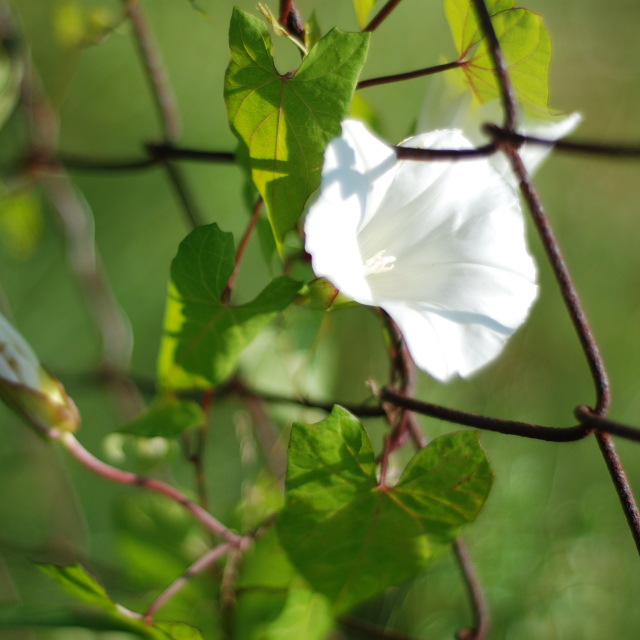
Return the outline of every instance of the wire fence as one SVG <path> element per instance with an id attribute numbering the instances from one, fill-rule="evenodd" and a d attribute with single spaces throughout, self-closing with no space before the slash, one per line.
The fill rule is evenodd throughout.
<path id="1" fill-rule="evenodd" d="M 399 158 L 427 162 L 456 159 L 469 162 L 495 154 L 504 154 L 518 179 L 522 194 L 554 274 L 593 381 L 596 402 L 588 403 L 582 398 L 576 400 L 575 425 L 568 427 L 527 423 L 471 413 L 431 403 L 415 396 L 413 365 L 399 333 L 388 318 L 383 318 L 395 339 L 390 349 L 391 383 L 376 391 L 378 403 L 344 407 L 361 417 L 389 417 L 390 429 L 382 456 L 387 456 L 411 439 L 419 448 L 427 444 L 413 413 L 482 430 L 557 443 L 593 439 L 601 451 L 637 548 L 640 553 L 640 515 L 611 435 L 640 443 L 640 428 L 609 420 L 610 384 L 602 357 L 560 246 L 536 187 L 517 153 L 523 143 L 552 147 L 559 153 L 640 159 L 640 146 L 574 140 L 547 140 L 518 133 L 518 107 L 505 61 L 484 0 L 472 0 L 490 45 L 489 50 L 498 75 L 504 115 L 503 124 L 487 123 L 485 130 L 492 142 L 474 150 L 428 150 L 394 147 Z M 179 146 L 181 120 L 159 50 L 141 3 L 137 0 L 124 1 L 163 131 L 161 143 L 148 143 L 137 157 L 115 158 L 83 157 L 60 152 L 56 138 L 58 115 L 49 104 L 34 67 L 28 68 L 22 90 L 22 107 L 28 112 L 31 125 L 28 150 L 21 171 L 39 180 L 64 229 L 70 263 L 102 341 L 101 363 L 93 378 L 108 388 L 117 402 L 123 418 L 134 416 L 142 408 L 141 392 L 154 385 L 128 373 L 131 344 L 128 323 L 114 295 L 95 243 L 91 210 L 66 172 L 94 172 L 106 176 L 161 167 L 180 202 L 188 224 L 195 227 L 204 222 L 179 164 L 183 160 L 207 163 L 235 163 L 234 152 L 187 148 Z M 309 398 L 280 396 L 253 389 L 237 375 L 231 382 L 211 391 L 208 402 L 226 397 L 243 398 L 252 413 L 262 410 L 263 403 L 284 403 L 329 410 L 333 404 Z M 488 609 L 463 542 L 456 543 L 456 556 L 463 569 L 474 616 L 474 629 L 460 631 L 459 638 L 482 640 L 488 631 Z M 458 61 L 424 69 L 360 81 L 358 88 L 389 84 L 444 71 L 459 66 Z M 203 460 L 207 431 L 202 429 L 189 454 L 199 476 L 201 506 L 207 506 Z M 401 0 L 389 0 L 364 30 L 374 31 L 390 16 Z M 389 632 L 368 628 L 361 623 L 344 618 L 345 629 L 352 626 L 369 637 L 393 637 Z M 281 0 L 280 24 L 288 25 L 298 14 L 293 0 Z M 15 25 L 6 11 L 0 26 L 4 40 L 14 36 Z M 258 201 L 244 239 L 249 239 L 262 204 Z M 244 241 L 238 251 L 237 264 L 242 260 Z M 215 560 L 233 541 L 222 551 L 215 549 Z"/>

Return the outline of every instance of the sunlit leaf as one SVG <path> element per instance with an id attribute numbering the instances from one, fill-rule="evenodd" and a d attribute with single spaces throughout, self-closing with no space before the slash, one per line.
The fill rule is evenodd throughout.
<path id="1" fill-rule="evenodd" d="M 86 26 L 85 21 L 85 12 L 82 6 L 79 2 L 72 0 L 65 1 L 56 3 L 53 10 L 52 21 L 54 34 L 57 40 L 63 47 L 70 48 L 75 48 L 79 46 L 84 42 Z"/>
<path id="2" fill-rule="evenodd" d="M 34 253 L 43 234 L 44 228 L 44 222 L 40 198 L 34 191 L 17 191 L 9 193 L 0 197 L 0 240 L 7 253 L 15 260 L 26 260 Z"/>
<path id="3" fill-rule="evenodd" d="M 362 93 L 356 93 L 352 102 L 350 110 L 350 117 L 366 123 L 371 130 L 382 134 L 382 130 L 380 121 L 376 113 L 367 100 L 363 97 Z"/>
<path id="4" fill-rule="evenodd" d="M 479 25 L 473 5 L 470 0 L 445 0 L 444 4 L 445 12 L 457 50 L 461 57 L 467 56 L 471 48 L 480 42 L 483 36 L 483 30 Z M 490 15 L 492 16 L 498 13 L 512 8 L 515 0 L 486 0 L 485 4 Z"/>
<path id="5" fill-rule="evenodd" d="M 335 407 L 328 418 L 314 425 L 294 424 L 289 449 L 285 507 L 278 520 L 278 530 L 283 547 L 296 567 L 312 586 L 332 600 L 337 614 L 391 586 L 412 577 L 433 561 L 437 554 L 457 537 L 461 526 L 475 520 L 493 484 L 491 468 L 474 432 L 462 432 L 442 436 L 417 453 L 407 466 L 399 482 L 394 487 L 379 487 L 376 477 L 374 454 L 366 431 L 352 415 L 340 407 Z"/>
<path id="6" fill-rule="evenodd" d="M 236 7 L 232 16 L 229 35 L 231 52 L 231 60 L 225 76 L 225 97 L 231 128 L 240 141 L 238 157 L 250 170 L 254 182 L 262 195 L 279 249 L 286 233 L 294 228 L 310 195 L 319 186 L 324 150 L 327 142 L 340 134 L 340 123 L 347 116 L 354 89 L 368 49 L 369 33 L 344 33 L 334 28 L 319 41 L 296 71 L 280 76 L 274 64 L 271 38 L 263 22 Z"/>
<path id="7" fill-rule="evenodd" d="M 193 230 L 180 245 L 177 255 L 172 264 L 163 338 L 158 365 L 158 375 L 162 389 L 207 388 L 222 382 L 233 373 L 237 360 L 244 349 L 275 314 L 288 306 L 297 295 L 301 284 L 285 276 L 276 278 L 253 300 L 245 305 L 235 306 L 222 302 L 221 298 L 234 268 L 234 247 L 232 234 L 221 231 L 215 223 Z"/>
<path id="8" fill-rule="evenodd" d="M 188 429 L 203 425 L 207 417 L 200 404 L 192 400 L 178 398 L 171 396 L 164 396 L 155 400 L 146 411 L 119 429 L 118 432 L 146 438 L 161 437 L 169 438 L 176 437 Z"/>
<path id="9" fill-rule="evenodd" d="M 234 614 L 235 640 L 324 640 L 333 626 L 333 617 L 330 604 L 325 596 L 312 590 L 293 568 L 279 544 L 275 532 L 270 530 L 256 542 L 245 558 L 237 586 L 238 599 Z"/>
<path id="10" fill-rule="evenodd" d="M 551 58 L 551 45 L 548 33 L 540 16 L 525 9 L 514 9 L 512 0 L 496 0 L 488 6 L 492 17 L 492 22 L 506 62 L 510 80 L 518 100 L 524 107 L 535 111 L 548 113 L 549 69 Z M 482 31 L 477 22 L 469 0 L 446 0 L 445 7 L 454 40 L 463 64 L 462 68 L 468 83 L 479 102 L 487 102 L 500 96 L 499 84 L 486 39 L 482 40 Z"/>
<path id="11" fill-rule="evenodd" d="M 55 4 L 52 18 L 54 34 L 61 46 L 67 49 L 75 49 L 99 43 L 112 33 L 114 29 L 118 26 L 117 22 L 105 7 L 98 7 L 89 9 L 77 0 L 64 0 Z"/>
<path id="12" fill-rule="evenodd" d="M 372 9 L 375 4 L 376 0 L 353 0 L 357 19 L 360 29 L 364 29 L 368 23 L 369 15 Z"/>
<path id="13" fill-rule="evenodd" d="M 305 24 L 305 45 L 309 51 L 320 41 L 322 34 L 315 9 L 313 10 L 308 20 Z"/>

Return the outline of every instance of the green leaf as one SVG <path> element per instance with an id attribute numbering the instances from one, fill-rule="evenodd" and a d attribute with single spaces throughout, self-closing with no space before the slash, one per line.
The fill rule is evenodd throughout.
<path id="1" fill-rule="evenodd" d="M 315 46 L 321 39 L 322 35 L 316 12 L 314 8 L 309 19 L 305 24 L 305 45 L 308 51 Z"/>
<path id="2" fill-rule="evenodd" d="M 115 530 L 115 543 L 122 569 L 119 586 L 135 593 L 157 593 L 162 585 L 168 585 L 194 561 L 194 549 L 205 548 L 207 543 L 202 531 L 184 509 L 176 503 L 169 501 L 163 496 L 142 492 L 119 497 L 113 510 Z M 211 593 L 203 591 L 203 582 L 197 577 L 189 581 L 172 600 L 188 607 L 196 601 L 211 597 Z M 207 575 L 206 586 L 213 585 L 212 576 Z"/>
<path id="3" fill-rule="evenodd" d="M 0 241 L 8 254 L 14 259 L 20 261 L 25 260 L 33 255 L 43 235 L 44 227 L 44 220 L 40 198 L 35 191 L 27 190 L 18 190 L 0 195 Z M 0 114 L 3 109 L 0 105 Z"/>
<path id="4" fill-rule="evenodd" d="M 27 605 L 0 604 L 0 627 L 78 627 L 87 629 L 119 631 L 129 632 L 144 638 L 162 638 L 166 640 L 166 636 L 153 635 L 152 628 L 148 627 L 149 631 L 143 631 L 139 622 L 115 618 L 99 611 L 42 607 Z"/>
<path id="5" fill-rule="evenodd" d="M 471 0 L 445 0 L 444 7 L 446 15 L 458 53 L 462 59 L 469 54 L 471 48 L 480 42 L 484 33 L 478 22 L 474 8 Z M 499 12 L 511 9 L 514 4 L 514 0 L 486 0 L 485 4 L 490 15 L 493 16 Z"/>
<path id="6" fill-rule="evenodd" d="M 119 429 L 118 432 L 145 438 L 161 437 L 170 438 L 177 437 L 187 429 L 198 427 L 204 424 L 206 420 L 206 415 L 201 406 L 193 400 L 181 399 L 171 396 L 163 396 L 153 401 L 146 411 Z"/>
<path id="7" fill-rule="evenodd" d="M 39 565 L 42 570 L 56 580 L 66 592 L 79 601 L 92 605 L 96 610 L 71 609 L 28 608 L 11 606 L 0 608 L 0 625 L 29 626 L 77 627 L 105 630 L 127 631 L 151 640 L 203 640 L 201 633 L 195 628 L 182 622 L 165 622 L 152 626 L 143 621 L 142 618 L 118 605 L 108 596 L 103 586 L 79 564 L 69 566 Z"/>
<path id="8" fill-rule="evenodd" d="M 107 37 L 117 28 L 119 21 L 104 7 L 98 7 L 91 9 L 84 6 L 82 2 L 75 0 L 64 0 L 55 4 L 52 17 L 54 36 L 61 46 L 68 49 L 74 49 L 84 47 L 102 42 Z"/>
<path id="9" fill-rule="evenodd" d="M 334 612 L 339 613 L 393 585 L 412 577 L 433 561 L 438 553 L 456 538 L 461 526 L 475 519 L 488 495 L 492 482 L 491 468 L 474 432 L 462 432 L 441 436 L 414 456 L 395 487 L 379 487 L 376 477 L 374 454 L 368 436 L 360 423 L 344 409 L 335 406 L 328 419 L 314 425 L 294 424 L 290 440 L 285 505 L 277 524 L 281 543 L 295 566 L 314 588 L 327 596 L 334 604 Z"/>
<path id="10" fill-rule="evenodd" d="M 350 108 L 350 117 L 356 119 L 360 120 L 367 124 L 371 130 L 382 135 L 382 126 L 377 114 L 368 101 L 363 97 L 362 93 L 357 93 L 355 95 Z"/>
<path id="11" fill-rule="evenodd" d="M 15 43 L 11 38 L 7 38 L 3 43 L 0 43 L 0 127 L 3 126 L 11 114 L 18 101 L 20 94 L 20 88 L 24 72 L 24 63 L 22 55 L 15 50 Z"/>
<path id="12" fill-rule="evenodd" d="M 232 234 L 221 231 L 216 224 L 195 228 L 180 245 L 177 256 L 172 263 L 163 339 L 159 356 L 158 373 L 161 387 L 166 390 L 205 388 L 221 383 L 233 373 L 238 358 L 244 349 L 275 314 L 285 309 L 296 296 L 301 284 L 285 276 L 275 278 L 253 301 L 241 306 L 232 306 L 220 300 L 234 268 L 234 248 Z"/>
<path id="13" fill-rule="evenodd" d="M 319 41 L 296 71 L 280 76 L 274 64 L 271 38 L 263 22 L 235 7 L 232 16 L 229 35 L 231 59 L 225 78 L 225 99 L 231 128 L 240 141 L 238 156 L 251 172 L 253 180 L 263 198 L 279 249 L 287 232 L 294 228 L 310 195 L 319 186 L 325 146 L 328 141 L 340 135 L 340 123 L 347 115 L 357 80 L 366 58 L 369 39 L 369 33 L 344 33 L 334 28 Z"/>
<path id="14" fill-rule="evenodd" d="M 81 566 L 77 564 L 66 566 L 60 566 L 49 564 L 39 565 L 40 569 L 58 581 L 58 582 L 68 594 L 76 599 L 89 604 L 95 605 L 106 611 L 117 611 L 115 603 L 110 599 L 102 585 Z"/>
<path id="15" fill-rule="evenodd" d="M 376 0 L 353 0 L 357 19 L 358 25 L 360 29 L 364 29 L 368 23 L 369 15 L 375 4 Z"/>
<path id="16" fill-rule="evenodd" d="M 525 9 L 512 9 L 512 0 L 495 0 L 490 7 L 492 22 L 506 62 L 511 82 L 519 102 L 527 109 L 548 114 L 549 72 L 551 57 L 551 45 L 549 36 L 540 16 Z M 482 103 L 498 98 L 500 94 L 499 84 L 486 39 L 481 41 L 482 33 L 468 0 L 447 0 L 445 6 L 454 40 L 456 44 L 466 79 L 477 99 Z"/>
<path id="17" fill-rule="evenodd" d="M 297 573 L 288 560 L 278 542 L 275 531 L 272 529 L 258 539 L 245 558 L 237 585 L 238 600 L 234 613 L 235 640 L 324 640 L 328 635 L 334 622 L 330 604 L 322 594 L 313 591 Z"/>

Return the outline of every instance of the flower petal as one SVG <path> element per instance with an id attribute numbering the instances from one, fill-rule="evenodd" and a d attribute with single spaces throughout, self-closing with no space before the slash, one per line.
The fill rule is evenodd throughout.
<path id="1" fill-rule="evenodd" d="M 357 240 L 358 229 L 364 221 L 374 215 L 392 180 L 397 167 L 397 159 L 392 149 L 367 131 L 362 123 L 351 120 L 342 122 L 343 135 L 329 143 L 326 150 L 320 196 L 310 208 L 305 223 L 305 250 L 311 255 L 314 273 L 319 277 L 325 277 L 346 295 L 363 304 L 372 304 L 370 290 L 366 280 Z"/>
<path id="2" fill-rule="evenodd" d="M 457 375 L 467 377 L 496 358 L 513 331 L 496 323 L 492 322 L 486 317 L 458 312 L 445 312 L 427 311 L 401 303 L 383 304 L 385 309 L 398 325 L 404 337 L 410 352 L 417 366 L 441 382 L 445 382 Z"/>
<path id="3" fill-rule="evenodd" d="M 341 292 L 359 302 L 383 307 L 399 325 L 416 364 L 442 382 L 457 374 L 466 377 L 495 358 L 511 334 L 524 321 L 537 294 L 536 269 L 525 243 L 525 226 L 518 197 L 513 187 L 484 159 L 471 162 L 436 162 L 394 161 L 386 147 L 363 128 L 351 122 L 344 127 L 343 137 L 332 142 L 327 149 L 321 196 L 311 208 L 305 226 L 307 251 L 311 254 L 315 274 L 329 279 Z M 441 130 L 413 137 L 402 144 L 415 147 L 464 149 L 472 146 L 459 130 Z"/>
<path id="4" fill-rule="evenodd" d="M 448 84 L 443 73 L 431 79 L 417 124 L 417 131 L 427 131 L 444 127 L 461 129 L 472 144 L 477 147 L 492 141 L 482 130 L 482 124 L 489 122 L 501 124 L 504 118 L 502 103 L 497 99 L 478 105 L 470 91 L 462 91 Z M 558 140 L 571 133 L 582 122 L 582 114 L 575 112 L 565 117 L 557 115 L 535 116 L 520 111 L 518 130 L 521 134 L 551 140 Z M 530 144 L 525 144 L 520 149 L 520 154 L 524 164 L 529 173 L 533 175 L 554 147 Z M 490 162 L 512 185 L 517 186 L 517 181 L 512 175 L 508 161 L 504 154 L 498 153 L 491 156 Z"/>

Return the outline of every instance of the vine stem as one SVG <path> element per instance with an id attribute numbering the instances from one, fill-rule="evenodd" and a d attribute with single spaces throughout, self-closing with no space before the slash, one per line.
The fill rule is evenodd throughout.
<path id="1" fill-rule="evenodd" d="M 166 496 L 184 507 L 212 533 L 221 537 L 233 546 L 240 547 L 243 539 L 226 527 L 198 504 L 192 501 L 175 488 L 158 480 L 122 470 L 102 462 L 85 449 L 72 433 L 52 431 L 48 435 L 59 441 L 77 461 L 94 473 L 114 482 L 132 486 L 139 486 Z"/>
<path id="2" fill-rule="evenodd" d="M 202 409 L 205 416 L 204 422 L 199 426 L 196 436 L 196 445 L 194 450 L 189 457 L 194 466 L 195 474 L 200 506 L 208 511 L 209 506 L 207 484 L 207 479 L 204 466 L 204 460 L 211 416 L 215 397 L 215 388 L 212 387 L 204 392 L 201 404 Z"/>
<path id="3" fill-rule="evenodd" d="M 144 619 L 147 623 L 152 624 L 155 613 L 162 607 L 186 584 L 189 579 L 201 572 L 211 565 L 221 557 L 233 549 L 235 545 L 230 542 L 228 542 L 213 548 L 195 562 L 178 578 L 163 591 L 152 603 L 144 614 Z"/>
<path id="4" fill-rule="evenodd" d="M 236 279 L 250 239 L 257 224 L 263 203 L 262 197 L 259 197 L 253 210 L 252 215 L 236 252 L 234 269 L 230 277 L 221 299 L 225 304 L 229 301 Z"/>
<path id="5" fill-rule="evenodd" d="M 478 578 L 466 545 L 461 537 L 458 537 L 453 546 L 453 550 L 461 570 L 470 599 L 473 605 L 474 629 L 463 629 L 458 632 L 458 640 L 483 640 L 488 632 L 489 624 L 489 613 L 486 601 L 482 592 Z"/>

